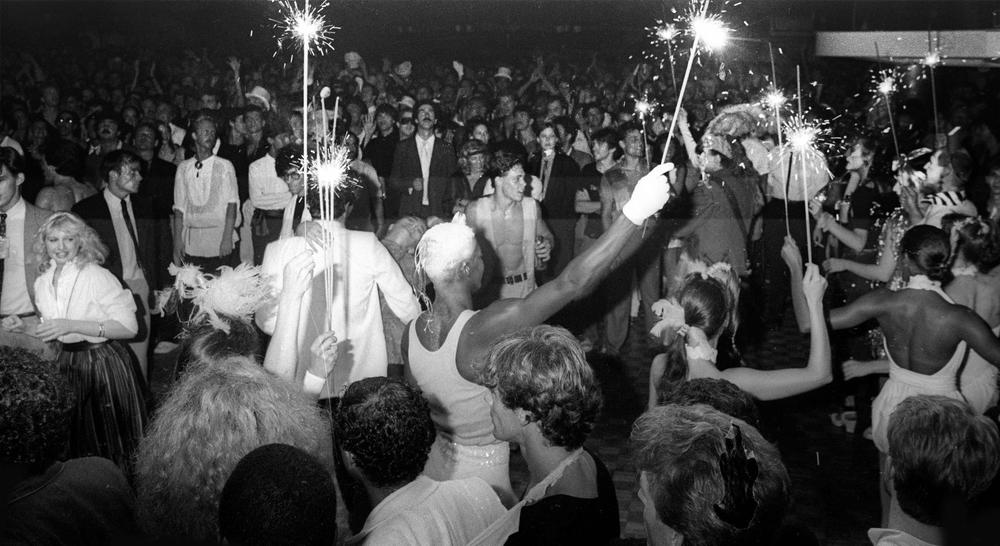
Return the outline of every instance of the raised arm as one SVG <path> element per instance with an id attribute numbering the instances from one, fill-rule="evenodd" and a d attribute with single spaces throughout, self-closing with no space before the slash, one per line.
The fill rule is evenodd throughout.
<path id="1" fill-rule="evenodd" d="M 314 261 L 311 251 L 305 251 L 296 255 L 285 265 L 281 289 L 278 296 L 276 317 L 273 332 L 265 355 L 263 367 L 278 377 L 294 382 L 297 375 L 299 357 L 298 352 L 299 321 L 303 296 L 311 284 L 314 268 Z"/>
<path id="2" fill-rule="evenodd" d="M 617 258 L 624 259 L 639 247 L 638 240 L 644 222 L 664 205 L 669 197 L 670 189 L 666 174 L 674 166 L 668 163 L 657 166 L 637 183 L 630 199 L 623 209 L 622 213 L 592 247 L 572 260 L 558 277 L 536 289 L 524 299 L 501 300 L 484 309 L 475 319 L 481 329 L 479 338 L 491 340 L 498 336 L 524 326 L 539 324 L 572 301 L 588 293 L 607 275 Z"/>
<path id="3" fill-rule="evenodd" d="M 832 379 L 830 342 L 824 323 L 822 300 L 826 287 L 826 281 L 820 274 L 817 266 L 810 264 L 801 283 L 803 287 L 809 310 L 809 319 L 811 327 L 809 358 L 806 367 L 767 371 L 758 370 L 742 367 L 728 369 L 721 372 L 721 378 L 731 381 L 742 389 L 761 400 L 771 400 L 785 398 L 813 390 L 829 383 Z"/>

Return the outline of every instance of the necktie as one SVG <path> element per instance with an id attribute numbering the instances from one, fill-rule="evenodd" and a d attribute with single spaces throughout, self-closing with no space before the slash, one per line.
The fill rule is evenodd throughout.
<path id="1" fill-rule="evenodd" d="M 138 258 L 138 245 L 136 233 L 128 209 L 128 204 L 125 198 L 122 198 L 121 201 L 123 218 L 131 239 L 135 251 L 137 264 L 142 262 Z"/>
<path id="2" fill-rule="evenodd" d="M 4 267 L 6 258 L 10 251 L 10 247 L 9 242 L 5 241 L 4 243 L 6 247 L 3 257 L 0 261 L 0 300 L 2 300 L 2 293 L 4 274 Z M 0 212 L 0 238 L 6 239 L 6 227 L 7 213 L 4 212 Z"/>

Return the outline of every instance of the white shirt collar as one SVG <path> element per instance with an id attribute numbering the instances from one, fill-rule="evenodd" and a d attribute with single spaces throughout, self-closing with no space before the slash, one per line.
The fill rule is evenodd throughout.
<path id="1" fill-rule="evenodd" d="M 24 198 L 19 195 L 18 200 L 11 208 L 6 211 L 7 217 L 7 221 L 11 221 L 13 219 L 19 219 L 24 218 L 26 211 L 26 207 Z"/>

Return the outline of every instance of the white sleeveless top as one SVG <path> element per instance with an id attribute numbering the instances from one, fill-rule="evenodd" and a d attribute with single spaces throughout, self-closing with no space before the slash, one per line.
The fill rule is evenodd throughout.
<path id="1" fill-rule="evenodd" d="M 457 348 L 461 333 L 476 311 L 466 310 L 459 315 L 440 348 L 434 351 L 425 348 L 416 334 L 416 319 L 409 324 L 408 360 L 411 373 L 430 404 L 432 419 L 440 435 L 449 441 L 464 445 L 482 446 L 496 443 L 490 412 L 490 407 L 485 396 L 487 389 L 462 377 L 459 373 L 456 360 Z"/>

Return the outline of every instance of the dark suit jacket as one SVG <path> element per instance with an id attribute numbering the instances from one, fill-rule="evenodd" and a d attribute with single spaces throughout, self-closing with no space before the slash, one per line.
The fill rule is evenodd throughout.
<path id="1" fill-rule="evenodd" d="M 577 191 L 583 187 L 578 166 L 574 160 L 565 154 L 557 152 L 554 156 L 548 186 L 545 192 L 545 196 L 541 203 L 543 214 L 546 220 L 559 219 L 576 219 L 578 215 L 575 211 L 575 196 Z M 527 173 L 533 175 L 532 184 L 540 177 L 541 159 L 541 154 L 536 154 L 531 157 L 526 168 Z"/>
<path id="2" fill-rule="evenodd" d="M 457 171 L 457 161 L 451 145 L 440 138 L 435 139 L 429 172 L 430 180 L 425 182 L 428 194 L 429 206 L 422 206 L 422 192 L 411 191 L 413 178 L 423 178 L 415 136 L 399 143 L 395 150 L 392 169 L 388 184 L 384 211 L 387 220 L 409 215 L 421 217 L 436 216 L 450 220 L 455 200 L 455 185 L 452 176 Z"/>
<path id="3" fill-rule="evenodd" d="M 54 212 L 39 208 L 25 201 L 26 211 L 23 232 L 23 246 L 25 266 L 25 278 L 29 296 L 34 306 L 35 298 L 35 282 L 39 275 L 39 262 L 33 248 L 34 240 L 37 233 L 46 220 L 51 216 Z"/>
<path id="4" fill-rule="evenodd" d="M 171 245 L 165 245 L 161 226 L 155 220 L 153 204 L 141 195 L 135 194 L 130 198 L 136 223 L 136 235 L 139 245 L 137 255 L 151 290 L 162 288 L 169 280 L 167 269 L 171 256 Z M 104 244 L 108 246 L 109 253 L 103 266 L 113 273 L 117 278 L 122 279 L 122 266 L 118 241 L 112 220 L 112 212 L 109 208 L 102 191 L 77 203 L 72 210 L 87 222 L 98 234 Z M 122 214 L 119 208 L 113 214 Z"/>

